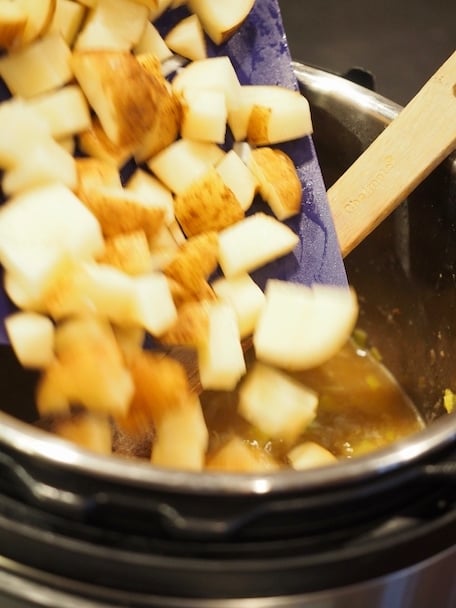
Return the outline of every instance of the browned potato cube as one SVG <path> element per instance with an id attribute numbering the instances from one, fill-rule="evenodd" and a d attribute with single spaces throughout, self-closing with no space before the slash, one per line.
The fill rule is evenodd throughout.
<path id="1" fill-rule="evenodd" d="M 148 240 L 144 230 L 137 230 L 124 234 L 120 234 L 106 240 L 104 253 L 97 259 L 101 263 L 111 265 L 130 275 L 140 275 L 150 271 L 150 250 Z"/>
<path id="2" fill-rule="evenodd" d="M 109 238 L 122 234 L 143 230 L 149 240 L 153 239 L 164 224 L 165 216 L 165 209 L 145 205 L 131 192 L 123 188 L 101 187 L 93 188 L 81 198 L 86 205 L 98 219 L 105 237 Z"/>
<path id="3" fill-rule="evenodd" d="M 283 220 L 299 213 L 302 195 L 302 186 L 296 169 L 290 157 L 281 150 L 266 147 L 253 149 L 247 164 L 257 179 L 259 184 L 259 191 L 264 200 L 268 203 L 277 218 Z"/>
<path id="4" fill-rule="evenodd" d="M 55 422 L 53 425 L 53 431 L 60 437 L 72 442 L 81 447 L 95 452 L 102 455 L 110 455 L 112 451 L 112 433 L 110 421 L 107 417 L 97 416 L 87 413 L 82 414 Z"/>
<path id="5" fill-rule="evenodd" d="M 269 454 L 257 447 L 252 446 L 237 436 L 233 437 L 213 454 L 208 457 L 206 464 L 206 468 L 210 470 L 232 472 L 239 472 L 243 473 L 269 471 L 279 468 L 279 466 Z"/>
<path id="6" fill-rule="evenodd" d="M 202 178 L 195 181 L 183 193 L 176 196 L 175 203 L 175 215 L 184 232 L 188 237 L 211 231 L 219 231 L 243 219 L 244 212 L 234 194 L 225 184 L 215 168 L 211 168 Z"/>
<path id="7" fill-rule="evenodd" d="M 71 63 L 75 76 L 93 109 L 98 117 L 108 138 L 120 146 L 135 146 L 139 144 L 156 121 L 156 112 L 163 94 L 162 82 L 154 78 L 143 68 L 134 55 L 127 51 L 88 50 L 73 52 Z"/>
<path id="8" fill-rule="evenodd" d="M 140 351 L 134 354 L 129 362 L 129 366 L 133 379 L 135 389 L 134 394 L 128 413 L 124 416 L 115 417 L 120 427 L 130 432 L 142 433 L 158 424 L 167 411 L 187 403 L 190 395 L 190 390 L 185 370 L 179 362 L 169 357 L 165 357 L 161 354 L 148 351 Z"/>
<path id="9" fill-rule="evenodd" d="M 197 294 L 201 293 L 207 278 L 215 271 L 218 261 L 218 236 L 216 232 L 212 231 L 189 238 L 180 248 L 173 259 L 164 269 L 166 275 L 180 284 L 189 292 L 193 294 Z"/>
<path id="10" fill-rule="evenodd" d="M 78 135 L 79 148 L 88 156 L 114 164 L 118 168 L 123 167 L 132 155 L 135 146 L 131 144 L 122 145 L 116 144 L 109 139 L 102 127 L 98 118 L 95 115 L 92 119 L 91 127 L 87 130 L 82 132 Z"/>

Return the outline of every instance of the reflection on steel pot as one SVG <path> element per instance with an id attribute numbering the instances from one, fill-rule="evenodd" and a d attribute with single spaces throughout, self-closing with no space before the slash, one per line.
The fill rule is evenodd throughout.
<path id="1" fill-rule="evenodd" d="M 345 260 L 349 278 L 359 294 L 361 305 L 360 323 L 428 424 L 425 430 L 372 454 L 320 470 L 269 475 L 209 475 L 157 470 L 146 464 L 88 454 L 27 424 L 33 419 L 33 374 L 24 374 L 7 348 L 2 349 L 0 377 L 3 412 L 0 416 L 0 597 L 3 608 L 50 606 L 83 608 L 124 607 L 284 606 L 402 608 L 449 608 L 455 604 L 456 528 L 456 415 L 446 415 L 442 403 L 444 388 L 455 388 L 456 378 L 451 355 L 456 346 L 453 325 L 456 303 L 455 276 L 456 268 L 455 163 L 448 159 L 371 235 Z M 294 67 L 303 91 L 311 103 L 315 130 L 314 138 L 327 187 L 331 185 L 399 110 L 398 106 L 346 80 L 296 63 Z"/>

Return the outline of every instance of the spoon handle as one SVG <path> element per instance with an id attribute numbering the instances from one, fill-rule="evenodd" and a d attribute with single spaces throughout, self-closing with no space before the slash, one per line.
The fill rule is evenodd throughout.
<path id="1" fill-rule="evenodd" d="M 328 191 L 328 198 L 342 254 L 346 255 L 358 244 L 389 214 L 405 199 L 426 176 L 456 148 L 456 52 L 454 52 L 399 114 L 348 169 Z"/>

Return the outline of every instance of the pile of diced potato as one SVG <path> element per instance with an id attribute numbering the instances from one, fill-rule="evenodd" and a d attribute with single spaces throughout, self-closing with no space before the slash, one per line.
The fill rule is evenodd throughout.
<path id="1" fill-rule="evenodd" d="M 111 454 L 113 427 L 140 436 L 154 431 L 151 460 L 155 465 L 190 469 L 267 470 L 280 466 L 239 437 L 233 437 L 215 454 L 208 455 L 209 437 L 198 394 L 188 380 L 189 370 L 175 358 L 142 347 L 148 334 L 166 350 L 183 346 L 195 351 L 201 390 L 233 391 L 240 382 L 239 414 L 266 436 L 284 441 L 290 448 L 289 461 L 297 469 L 335 460 L 322 446 L 299 445 L 299 436 L 315 417 L 319 396 L 290 377 L 285 371 L 313 367 L 330 358 L 347 341 L 357 317 L 357 301 L 352 289 L 318 285 L 307 287 L 271 278 L 263 292 L 249 275 L 255 269 L 294 250 L 299 237 L 282 221 L 301 212 L 301 183 L 292 161 L 276 144 L 311 134 L 312 125 L 308 103 L 298 92 L 273 85 L 241 86 L 229 56 L 206 57 L 206 35 L 217 45 L 235 33 L 254 6 L 254 1 L 187 0 L 13 0 L 0 3 L 0 75 L 12 96 L 0 104 L 0 165 L 5 203 L 0 210 L 0 262 L 4 269 L 4 289 L 18 309 L 4 320 L 12 347 L 23 366 L 41 370 L 36 396 L 39 416 L 55 418 L 54 429 L 61 436 L 104 454 Z M 163 12 L 187 3 L 188 13 L 164 38 L 153 23 Z M 247 376 L 242 340 L 251 335 L 258 362 Z M 248 213 L 256 196 L 261 196 L 271 212 Z M 235 143 L 229 151 L 223 145 L 229 128 Z M 125 184 L 120 173 L 128 163 L 134 167 Z M 217 268 L 221 275 L 216 281 L 210 280 Z"/>

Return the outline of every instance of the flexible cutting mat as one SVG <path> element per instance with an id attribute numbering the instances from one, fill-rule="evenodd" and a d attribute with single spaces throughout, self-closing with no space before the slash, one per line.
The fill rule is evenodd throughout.
<path id="1" fill-rule="evenodd" d="M 298 169 L 303 191 L 301 213 L 287 222 L 294 231 L 299 234 L 300 242 L 294 252 L 258 271 L 253 275 L 256 281 L 263 286 L 268 276 L 310 284 L 315 282 L 342 285 L 347 283 L 345 271 L 328 205 L 324 183 L 312 139 L 306 137 L 279 146 L 292 157 Z M 231 59 L 242 84 L 271 84 L 297 88 L 297 83 L 291 65 L 291 58 L 277 0 L 257 0 L 247 19 L 235 35 L 222 45 L 217 47 L 209 42 L 209 55 L 228 55 Z M 185 7 L 165 12 L 156 23 L 163 35 L 180 19 L 187 15 Z M 13 308 L 4 291 L 0 287 L 0 319 L 4 318 Z M 7 338 L 2 322 L 0 328 L 0 343 L 7 343 Z"/>

